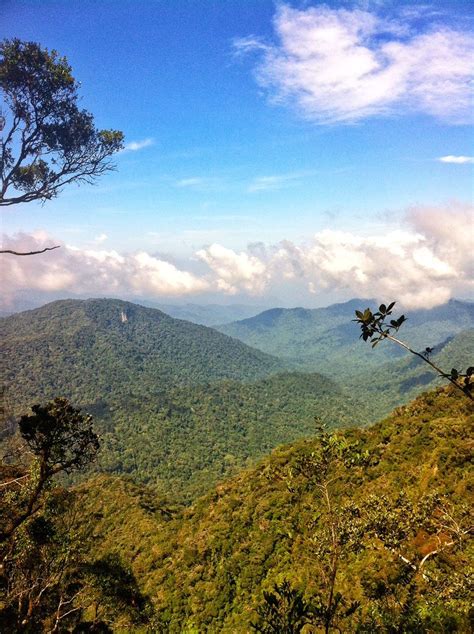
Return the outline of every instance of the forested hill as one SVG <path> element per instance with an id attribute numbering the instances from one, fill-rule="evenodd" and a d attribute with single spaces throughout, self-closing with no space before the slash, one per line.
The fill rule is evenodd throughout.
<path id="1" fill-rule="evenodd" d="M 319 374 L 282 373 L 279 361 L 215 330 L 172 318 L 158 310 L 116 300 L 70 300 L 54 302 L 38 309 L 11 316 L 2 320 L 6 414 L 25 414 L 34 403 L 41 403 L 56 396 L 64 396 L 93 415 L 96 427 L 102 438 L 102 450 L 95 468 L 118 474 L 130 474 L 136 481 L 149 483 L 175 499 L 187 502 L 206 491 L 220 479 L 250 464 L 275 447 L 313 433 L 316 416 L 331 427 L 346 425 L 353 422 L 352 411 L 358 409 L 357 424 L 368 422 L 366 410 L 356 407 L 356 401 L 345 393 L 336 382 Z"/>
<path id="2" fill-rule="evenodd" d="M 368 411 L 334 382 L 319 374 L 284 373 L 249 383 L 226 381 L 200 386 L 188 386 L 174 389 L 162 394 L 136 398 L 126 394 L 111 404 L 101 401 L 85 408 L 93 414 L 102 439 L 102 449 L 96 468 L 109 472 L 131 474 L 135 481 L 151 484 L 162 494 L 181 502 L 189 502 L 207 491 L 219 481 L 250 465 L 279 445 L 316 434 L 316 417 L 330 428 L 364 424 L 368 417 Z"/>
<path id="3" fill-rule="evenodd" d="M 83 515 L 97 517 L 93 550 L 95 555 L 118 554 L 132 566 L 143 590 L 151 597 L 157 611 L 155 626 L 157 632 L 217 632 L 237 634 L 250 631 L 250 623 L 258 621 L 258 608 L 264 604 L 264 591 L 271 592 L 282 614 L 290 615 L 289 594 L 276 595 L 274 587 L 287 579 L 290 589 L 315 608 L 307 616 L 320 626 L 313 630 L 321 633 L 321 606 L 326 606 L 330 592 L 328 577 L 336 550 L 338 563 L 334 591 L 340 594 L 331 631 L 371 633 L 376 632 L 469 632 L 469 580 L 473 572 L 468 555 L 471 522 L 465 502 L 469 487 L 474 411 L 468 399 L 450 387 L 420 397 L 370 429 L 349 431 L 307 440 L 277 450 L 260 465 L 219 486 L 189 509 L 170 518 L 162 513 L 163 503 L 150 492 L 117 479 L 102 478 L 83 487 Z M 270 629 L 261 631 L 301 631 Z"/>
<path id="4" fill-rule="evenodd" d="M 252 318 L 220 326 L 219 330 L 265 352 L 289 360 L 298 368 L 315 370 L 337 376 L 373 368 L 404 353 L 395 346 L 381 345 L 373 350 L 359 339 L 360 331 L 357 325 L 353 322 L 355 309 L 375 308 L 375 300 L 355 299 L 348 302 L 311 310 L 300 308 L 289 309 L 277 308 L 262 313 Z M 428 309 L 409 311 L 407 320 L 403 327 L 403 338 L 416 349 L 423 350 L 441 343 L 460 332 L 474 327 L 474 303 L 452 300 L 444 305 Z"/>
<path id="5" fill-rule="evenodd" d="M 414 398 L 423 391 L 436 388 L 444 384 L 446 380 L 441 377 L 420 358 L 413 355 L 408 354 L 402 358 L 393 360 L 380 364 L 376 372 L 370 369 L 347 376 L 344 385 L 347 392 L 359 398 L 360 402 L 364 402 L 371 414 L 369 421 L 373 422 L 386 415 L 394 408 Z M 474 329 L 469 329 L 461 332 L 438 345 L 434 345 L 429 358 L 439 367 L 448 372 L 453 368 L 463 371 L 474 364 Z"/>
<path id="6" fill-rule="evenodd" d="M 282 369 L 283 364 L 274 358 L 210 328 L 175 319 L 158 310 L 114 299 L 58 300 L 40 308 L 6 317 L 0 321 L 0 332 L 3 348 L 3 371 L 5 384 L 16 409 L 28 406 L 39 399 L 43 400 L 60 394 L 70 398 L 77 404 L 92 403 L 99 397 L 107 398 L 114 394 L 152 394 L 177 385 L 199 384 L 222 379 L 251 380 L 261 378 Z"/>

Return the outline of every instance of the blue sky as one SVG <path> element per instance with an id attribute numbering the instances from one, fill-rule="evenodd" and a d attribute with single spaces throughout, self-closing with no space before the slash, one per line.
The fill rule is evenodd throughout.
<path id="1" fill-rule="evenodd" d="M 67 56 L 81 85 L 82 105 L 93 113 L 98 127 L 123 129 L 129 149 L 117 156 L 117 171 L 102 178 L 96 186 L 71 187 L 43 206 L 32 202 L 3 213 L 3 229 L 12 241 L 20 231 L 23 239 L 60 241 L 72 248 L 71 257 L 83 253 L 84 277 L 56 283 L 39 281 L 30 286 L 39 291 L 103 293 L 108 289 L 86 282 L 91 258 L 105 267 L 104 276 L 111 276 L 106 253 L 114 252 L 140 270 L 131 282 L 124 271 L 112 281 L 116 293 L 189 301 L 276 297 L 283 303 L 317 304 L 371 290 L 397 293 L 409 304 L 417 293 L 415 279 L 425 280 L 432 291 L 423 301 L 439 302 L 455 294 L 471 295 L 472 261 L 453 262 L 439 241 L 449 223 L 464 224 L 464 234 L 472 234 L 472 132 L 466 100 L 466 65 L 472 45 L 472 22 L 468 1 L 422 2 L 298 2 L 278 4 L 264 0 L 72 1 L 37 1 L 3 0 L 0 16 L 3 36 L 36 41 Z M 392 247 L 408 268 L 403 285 L 380 284 L 379 278 L 392 275 L 377 268 L 384 247 L 377 245 L 378 255 L 371 255 L 375 238 L 392 233 L 397 246 Z M 329 237 L 336 260 L 349 250 L 348 261 L 342 268 L 322 260 Z M 10 288 L 10 296 L 29 287 L 25 280 Z M 139 252 L 154 260 L 139 266 L 135 258 Z M 336 244 L 338 232 L 350 233 Z M 422 218 L 437 217 L 432 227 Z M 422 242 L 408 239 L 421 233 Z"/>

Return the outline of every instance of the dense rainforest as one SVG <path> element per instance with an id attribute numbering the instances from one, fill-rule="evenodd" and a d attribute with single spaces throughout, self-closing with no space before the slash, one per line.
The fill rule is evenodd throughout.
<path id="1" fill-rule="evenodd" d="M 279 448 L 257 465 L 222 483 L 188 507 L 181 507 L 128 478 L 100 475 L 68 491 L 56 486 L 48 492 L 48 502 L 19 540 L 19 570 L 34 582 L 38 569 L 51 571 L 60 551 L 68 553 L 67 574 L 51 576 L 51 604 L 34 603 L 31 632 L 45 629 L 54 619 L 58 595 L 77 609 L 61 619 L 61 631 L 93 631 L 91 623 L 105 623 L 109 631 L 216 632 L 469 632 L 471 628 L 469 607 L 472 588 L 472 519 L 467 503 L 472 492 L 472 439 L 474 412 L 470 402 L 450 387 L 423 395 L 373 427 L 328 433 L 320 428 L 318 436 Z M 27 567 L 35 555 L 34 572 Z M 70 574 L 75 574 L 75 585 L 71 590 Z"/>
<path id="2" fill-rule="evenodd" d="M 470 401 L 453 388 L 432 389 L 439 381 L 419 358 L 383 357 L 376 370 L 299 371 L 291 359 L 268 355 L 215 330 L 169 317 L 160 311 L 116 300 L 66 300 L 1 320 L 5 355 L 0 502 L 4 508 L 0 612 L 0 630 L 14 631 L 299 632 L 469 632 L 471 626 L 468 599 L 472 573 L 470 566 L 472 521 L 466 504 L 472 491 L 470 442 L 474 413 Z M 443 366 L 467 367 L 473 351 L 474 332 L 466 305 L 452 304 L 430 318 L 439 326 L 430 357 Z M 62 429 L 69 416 L 76 424 L 46 444 L 51 423 Z M 448 335 L 442 311 L 454 309 L 460 316 Z M 25 416 L 31 405 L 59 396 L 47 406 L 35 406 L 32 416 Z M 399 406 L 428 387 L 432 390 L 405 406 Z M 397 405 L 394 414 L 368 427 Z M 52 455 L 60 466 L 48 466 Z"/>
<path id="3" fill-rule="evenodd" d="M 371 424 L 423 390 L 441 383 L 417 358 L 383 358 L 375 373 L 370 367 L 354 373 L 340 365 L 337 373 L 304 372 L 295 370 L 294 364 L 257 350 L 212 329 L 169 317 L 160 311 L 117 300 L 97 299 L 57 301 L 35 310 L 20 313 L 1 320 L 6 415 L 15 416 L 26 412 L 31 405 L 61 395 L 93 415 L 101 441 L 101 452 L 92 469 L 113 473 L 132 474 L 136 481 L 152 485 L 162 494 L 171 495 L 177 500 L 189 502 L 223 478 L 251 464 L 277 446 L 315 433 L 315 418 L 331 429 Z M 447 368 L 451 362 L 467 368 L 474 345 L 474 330 L 467 330 L 433 347 L 433 358 Z M 451 332 L 469 323 L 470 305 L 454 302 L 425 318 L 439 327 L 432 338 L 447 335 L 446 312 L 455 314 Z M 319 327 L 322 333 L 346 319 L 355 302 L 322 309 Z M 369 348 L 355 336 L 351 344 L 363 356 Z M 328 358 L 337 355 L 338 346 L 328 334 Z M 306 311 L 313 319 L 315 311 Z M 351 357 L 346 349 L 347 364 Z"/>
<path id="4" fill-rule="evenodd" d="M 354 311 L 368 306 L 372 309 L 377 305 L 374 299 L 355 299 L 347 302 L 316 309 L 295 308 L 291 309 L 275 308 L 250 318 L 219 326 L 219 330 L 246 343 L 251 346 L 290 362 L 299 369 L 311 370 L 333 375 L 344 376 L 344 380 L 355 373 L 363 373 L 379 367 L 382 363 L 402 357 L 404 352 L 393 346 L 380 346 L 374 350 L 362 345 L 359 339 L 360 331 L 354 321 Z M 422 349 L 426 346 L 441 346 L 461 332 L 474 327 L 474 303 L 452 300 L 445 304 L 429 309 L 410 310 L 409 317 L 404 325 L 404 338 L 416 349 Z"/>

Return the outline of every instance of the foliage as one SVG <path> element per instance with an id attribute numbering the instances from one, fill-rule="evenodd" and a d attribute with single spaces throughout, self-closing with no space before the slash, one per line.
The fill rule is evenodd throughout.
<path id="1" fill-rule="evenodd" d="M 103 410 L 99 424 L 102 431 L 103 447 L 98 466 L 108 472 L 130 474 L 136 480 L 155 486 L 160 493 L 187 502 L 206 492 L 220 480 L 234 474 L 244 466 L 248 466 L 277 446 L 315 433 L 315 416 L 319 416 L 331 427 L 353 425 L 352 402 L 344 399 L 334 383 L 317 374 L 283 373 L 251 383 L 227 381 L 186 388 L 177 388 L 149 399 L 127 396 L 114 403 L 113 411 Z"/>
<path id="2" fill-rule="evenodd" d="M 5 583 L 0 594 L 0 627 L 2 631 L 17 632 L 111 631 L 117 627 L 129 628 L 134 625 L 146 623 L 152 615 L 148 600 L 139 589 L 134 574 L 115 556 L 108 556 L 95 560 L 90 558 L 89 551 L 93 533 L 93 525 L 87 519 L 83 524 L 82 533 L 75 529 L 83 496 L 56 487 L 39 513 L 22 526 L 11 541 L 6 555 L 3 559 L 3 570 L 2 579 Z"/>
<path id="3" fill-rule="evenodd" d="M 311 629 L 322 631 L 329 586 L 323 576 L 331 569 L 331 555 L 339 551 L 333 603 L 337 608 L 333 623 L 344 631 L 377 632 L 468 632 L 471 533 L 467 530 L 472 526 L 464 500 L 469 487 L 470 443 L 474 421 L 471 403 L 449 388 L 422 396 L 371 429 L 343 431 L 277 450 L 258 466 L 221 485 L 188 509 L 162 514 L 159 502 L 151 507 L 138 486 L 102 477 L 96 484 L 88 483 L 83 509 L 86 517 L 99 512 L 93 556 L 114 552 L 130 562 L 144 592 L 150 595 L 156 609 L 156 630 L 172 633 L 186 631 L 246 632 L 258 620 L 264 592 L 276 595 L 275 586 L 287 579 L 292 597 L 297 593 L 313 608 Z M 320 484 L 327 482 L 337 539 L 332 543 L 330 516 Z M 450 540 L 442 525 L 451 527 Z M 327 457 L 328 470 L 319 468 Z M 460 527 L 460 539 L 456 538 L 456 525 Z"/>
<path id="4" fill-rule="evenodd" d="M 115 556 L 90 560 L 89 553 L 94 527 L 92 518 L 81 518 L 81 531 L 76 530 L 83 496 L 64 489 L 53 480 L 54 475 L 83 469 L 94 459 L 98 449 L 98 439 L 92 428 L 91 417 L 82 414 L 65 399 L 58 398 L 43 406 L 32 406 L 33 414 L 20 418 L 19 429 L 25 445 L 19 450 L 24 463 L 1 465 L 0 497 L 3 509 L 0 538 L 0 629 L 11 632 L 70 631 L 74 628 L 108 628 L 110 624 L 128 625 L 147 621 L 148 602 L 139 589 L 134 575 Z"/>
<path id="5" fill-rule="evenodd" d="M 95 127 L 92 115 L 78 107 L 78 84 L 65 57 L 60 57 L 56 51 L 49 51 L 36 43 L 14 39 L 3 41 L 0 45 L 0 85 L 8 112 L 3 113 L 4 133 L 0 147 L 1 181 L 0 205 L 4 206 L 36 200 L 44 201 L 52 198 L 66 185 L 73 182 L 94 182 L 97 177 L 113 168 L 108 158 L 123 147 L 123 133 L 113 130 L 99 130 Z"/>
<path id="6" fill-rule="evenodd" d="M 424 361 L 415 355 L 406 355 L 398 360 L 384 363 L 377 367 L 377 371 L 367 370 L 348 377 L 345 386 L 350 393 L 360 395 L 361 399 L 369 407 L 374 420 L 378 420 L 403 402 L 408 402 L 425 390 L 435 389 L 444 383 L 444 379 L 427 367 Z M 461 366 L 468 364 L 472 357 L 474 346 L 474 329 L 462 332 L 440 345 L 433 345 L 433 351 L 429 358 L 440 367 Z"/>
<path id="7" fill-rule="evenodd" d="M 388 318 L 392 315 L 394 306 L 396 302 L 392 302 L 387 306 L 382 303 L 374 314 L 368 307 L 364 312 L 357 310 L 355 311 L 356 317 L 353 321 L 357 323 L 361 329 L 361 338 L 365 341 L 370 341 L 374 349 L 380 342 L 387 339 L 397 344 L 419 358 L 426 363 L 432 368 L 441 376 L 451 382 L 454 386 L 462 391 L 469 399 L 474 400 L 474 398 L 471 393 L 473 388 L 472 377 L 474 374 L 474 367 L 470 366 L 463 375 L 457 369 L 452 368 L 450 373 L 446 373 L 430 360 L 430 356 L 433 351 L 431 347 L 426 347 L 424 351 L 420 353 L 412 349 L 405 343 L 394 337 L 393 333 L 398 331 L 402 325 L 406 321 L 406 317 L 402 315 L 397 319 L 392 319 L 387 323 Z"/>
<path id="8" fill-rule="evenodd" d="M 305 625 L 311 622 L 312 606 L 305 601 L 302 593 L 297 590 L 293 589 L 288 581 L 284 580 L 281 584 L 275 584 L 273 591 L 263 593 L 264 601 L 257 609 L 258 621 L 251 624 L 252 629 L 260 634 L 297 634 L 301 632 Z"/>
<path id="9" fill-rule="evenodd" d="M 58 397 L 45 405 L 32 405 L 32 415 L 25 415 L 20 418 L 19 425 L 19 430 L 28 447 L 44 466 L 45 475 L 49 477 L 61 471 L 66 473 L 83 468 L 95 459 L 99 446 L 99 442 L 92 426 L 92 416 L 84 415 L 70 404 L 67 399 Z"/>
<path id="10" fill-rule="evenodd" d="M 63 398 L 57 398 L 44 406 L 36 405 L 32 407 L 33 414 L 21 417 L 19 425 L 21 435 L 32 454 L 33 458 L 28 466 L 2 467 L 4 481 L 0 490 L 0 498 L 6 512 L 3 516 L 0 525 L 0 544 L 6 542 L 22 524 L 36 514 L 45 504 L 45 496 L 53 476 L 61 472 L 67 473 L 85 468 L 94 458 L 99 448 L 98 438 L 92 428 L 91 417 L 82 414 Z"/>

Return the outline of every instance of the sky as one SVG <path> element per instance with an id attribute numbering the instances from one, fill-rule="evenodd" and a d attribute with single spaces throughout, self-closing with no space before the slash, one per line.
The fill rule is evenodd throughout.
<path id="1" fill-rule="evenodd" d="M 434 306 L 455 297 L 472 298 L 474 249 L 472 100 L 473 14 L 468 0 L 421 1 L 360 0 L 272 2 L 265 0 L 0 0 L 0 24 L 3 37 L 37 42 L 66 56 L 80 85 L 81 106 L 93 113 L 97 127 L 123 130 L 126 149 L 115 157 L 116 169 L 94 185 L 68 186 L 55 200 L 3 208 L 3 247 L 27 250 L 60 243 L 61 248 L 43 255 L 3 260 L 3 307 L 14 306 L 19 297 L 109 296 L 160 301 L 238 303 L 318 306 L 355 297 L 374 297 L 409 307 Z"/>

